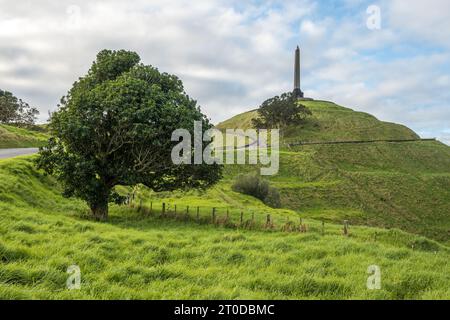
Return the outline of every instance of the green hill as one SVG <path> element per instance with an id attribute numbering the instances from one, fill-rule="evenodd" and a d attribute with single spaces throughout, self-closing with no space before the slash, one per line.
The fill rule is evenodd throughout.
<path id="1" fill-rule="evenodd" d="M 313 114 L 306 124 L 300 127 L 291 127 L 286 129 L 281 145 L 279 174 L 271 178 L 272 183 L 281 190 L 283 207 L 294 210 L 303 216 L 337 222 L 347 219 L 356 224 L 385 227 L 395 227 L 449 243 L 450 239 L 450 147 L 436 141 L 426 141 L 393 143 L 385 142 L 354 144 L 308 145 L 287 148 L 286 143 L 303 141 L 402 140 L 417 139 L 418 135 L 404 126 L 380 121 L 370 115 L 341 107 L 329 102 L 317 101 L 305 101 L 305 105 L 310 108 Z M 233 128 L 249 128 L 256 111 L 251 111 L 236 116 L 218 125 L 218 129 Z M 247 166 L 227 166 L 227 179 L 231 180 L 237 173 L 255 170 Z"/>
<path id="2" fill-rule="evenodd" d="M 0 125 L 0 148 L 16 148 L 35 147 L 39 147 L 45 144 L 49 136 L 43 131 L 28 130 L 26 129 L 8 125 Z"/>
<path id="3" fill-rule="evenodd" d="M 331 102 L 321 101 L 306 101 L 301 102 L 311 110 L 312 115 L 303 126 L 290 127 L 284 131 L 284 142 L 300 141 L 337 141 L 360 140 L 381 140 L 404 139 L 416 139 L 420 137 L 407 127 L 397 124 L 380 121 L 372 115 L 339 106 Z M 257 117 L 257 111 L 253 110 L 235 116 L 228 120 L 218 124 L 217 128 L 221 129 L 232 128 L 238 128 L 247 129 L 252 127 L 251 120 Z"/>
<path id="4" fill-rule="evenodd" d="M 155 205 L 153 214 L 143 213 L 127 207 L 111 206 L 111 220 L 106 223 L 92 222 L 86 215 L 87 208 L 81 201 L 65 199 L 60 196 L 60 189 L 53 179 L 35 170 L 30 156 L 0 161 L 0 257 L 0 299 L 314 299 L 449 299 L 450 278 L 443 270 L 449 270 L 450 249 L 432 240 L 398 231 L 352 226 L 350 237 L 344 237 L 340 225 L 327 224 L 322 232 L 320 221 L 305 219 L 308 229 L 306 233 L 291 232 L 238 230 L 177 220 L 160 218 Z M 209 199 L 245 203 L 251 208 L 258 207 L 261 214 L 270 211 L 275 216 L 279 211 L 266 207 L 251 197 L 236 196 L 230 191 L 218 187 L 207 194 L 192 192 L 181 198 L 172 193 L 173 201 L 203 201 L 202 206 L 210 205 Z M 81 269 L 81 290 L 66 290 L 67 268 L 75 264 Z M 367 290 L 368 266 L 376 264 L 382 271 L 381 290 Z M 280 216 L 290 213 L 286 210 L 279 210 Z"/>

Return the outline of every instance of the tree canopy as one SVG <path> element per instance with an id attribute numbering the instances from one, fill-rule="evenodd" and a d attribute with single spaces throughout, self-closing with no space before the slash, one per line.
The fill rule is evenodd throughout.
<path id="1" fill-rule="evenodd" d="M 258 118 L 252 120 L 253 127 L 260 129 L 283 128 L 289 125 L 295 125 L 302 124 L 305 120 L 307 116 L 311 114 L 311 112 L 308 108 L 301 104 L 297 98 L 290 93 L 285 93 L 280 96 L 276 96 L 265 101 L 263 103 L 258 109 Z"/>
<path id="2" fill-rule="evenodd" d="M 35 107 L 31 107 L 29 104 L 14 96 L 11 92 L 5 91 L 0 89 L 0 123 L 12 124 L 23 125 L 32 125 L 34 124 L 39 113 Z"/>
<path id="3" fill-rule="evenodd" d="M 142 184 L 156 191 L 168 191 L 183 188 L 206 188 L 220 179 L 222 167 L 216 164 L 174 165 L 171 159 L 171 150 L 176 142 L 171 141 L 171 134 L 176 129 L 185 129 L 192 133 L 194 128 L 194 121 L 202 121 L 204 131 L 213 127 L 201 112 L 196 102 L 185 93 L 182 82 L 174 75 L 159 72 L 156 68 L 142 64 L 137 53 L 122 50 L 118 51 L 103 50 L 98 55 L 87 75 L 79 79 L 62 99 L 58 111 L 52 114 L 49 127 L 52 136 L 45 147 L 41 149 L 37 162 L 39 167 L 54 175 L 63 183 L 65 196 L 75 196 L 86 201 L 96 219 L 103 220 L 108 217 L 108 202 L 118 198 L 114 190 L 115 185 L 131 186 Z"/>

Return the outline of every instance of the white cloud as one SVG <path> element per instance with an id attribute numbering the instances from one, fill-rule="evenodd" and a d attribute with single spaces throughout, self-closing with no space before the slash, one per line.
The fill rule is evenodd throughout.
<path id="1" fill-rule="evenodd" d="M 301 23 L 300 30 L 301 32 L 310 37 L 318 38 L 323 36 L 325 34 L 326 30 L 325 26 L 321 25 L 315 23 L 310 20 L 305 20 Z"/>
<path id="2" fill-rule="evenodd" d="M 292 11 L 293 2 L 280 3 L 280 8 L 261 11 L 260 7 L 249 5 L 238 11 L 226 1 L 152 1 L 151 5 L 142 0 L 130 2 L 116 0 L 110 1 L 45 1 L 24 3 L 2 0 L 0 4 L 3 10 L 0 14 L 0 87 L 10 90 L 34 104 L 40 105 L 45 118 L 47 109 L 53 109 L 60 98 L 77 78 L 86 73 L 97 52 L 104 48 L 136 50 L 140 55 L 144 63 L 155 65 L 162 70 L 179 75 L 184 80 L 187 92 L 198 100 L 205 110 L 216 122 L 231 115 L 224 110 L 253 107 L 267 94 L 274 94 L 283 89 L 280 85 L 274 88 L 273 83 L 282 84 L 280 77 L 290 64 L 290 53 L 285 50 L 285 43 L 294 33 L 287 31 L 286 24 L 299 19 L 312 9 L 308 0 L 297 2 L 301 6 Z M 262 96 L 254 95 L 257 87 Z M 221 104 L 233 102 L 232 106 Z M 237 95 L 230 98 L 230 92 Z"/>
<path id="3" fill-rule="evenodd" d="M 393 60 L 380 57 L 385 52 L 422 40 L 431 45 L 448 46 L 450 30 L 450 1 L 428 0 L 425 8 L 421 1 L 381 1 L 383 28 L 378 31 L 369 31 L 365 26 L 366 10 L 348 15 L 345 19 L 335 16 L 321 16 L 321 4 L 312 0 L 252 2 L 217 0 L 188 1 L 184 0 L 87 1 L 65 0 L 20 1 L 0 0 L 0 88 L 10 90 L 31 104 L 40 106 L 43 120 L 79 76 L 84 75 L 100 49 L 129 49 L 139 53 L 144 63 L 156 66 L 161 70 L 178 75 L 183 80 L 187 93 L 197 99 L 205 112 L 216 122 L 255 107 L 266 98 L 292 89 L 293 48 L 300 42 L 302 51 L 302 89 L 313 97 L 333 100 L 344 105 L 372 113 L 384 120 L 402 122 L 421 132 L 431 132 L 443 138 L 448 129 L 450 52 L 446 49 L 438 53 L 425 53 L 418 51 L 411 55 L 400 55 Z M 347 10 L 361 6 L 362 0 L 346 0 L 343 4 Z"/>
<path id="4" fill-rule="evenodd" d="M 450 37 L 449 33 L 450 27 L 450 1 L 446 0 L 410 0 L 406 1 L 402 0 L 390 0 L 385 3 L 386 11 L 390 24 L 399 31 L 426 43 L 435 42 L 445 46 L 450 46 Z"/>

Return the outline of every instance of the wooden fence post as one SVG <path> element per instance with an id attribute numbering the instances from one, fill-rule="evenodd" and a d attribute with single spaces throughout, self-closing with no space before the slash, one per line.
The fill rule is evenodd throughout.
<path id="1" fill-rule="evenodd" d="M 198 223 L 199 220 L 199 206 L 197 206 L 197 216 L 196 217 Z"/>
<path id="2" fill-rule="evenodd" d="M 348 220 L 344 220 L 344 224 L 343 231 L 344 236 L 348 236 Z"/>
<path id="3" fill-rule="evenodd" d="M 175 203 L 174 208 L 174 212 L 176 215 L 177 211 L 177 206 Z"/>
<path id="4" fill-rule="evenodd" d="M 322 235 L 326 234 L 325 233 L 325 223 L 322 219 Z"/>
<path id="5" fill-rule="evenodd" d="M 166 209 L 166 205 L 163 201 L 162 206 L 162 214 L 164 217 Z"/>
<path id="6" fill-rule="evenodd" d="M 189 206 L 187 206 L 186 209 L 186 218 L 185 216 L 187 222 L 189 215 Z"/>
<path id="7" fill-rule="evenodd" d="M 214 225 L 216 221 L 216 209 L 214 206 L 212 209 L 212 221 Z"/>
<path id="8" fill-rule="evenodd" d="M 150 205 L 150 214 L 154 213 L 153 212 L 153 203 L 151 200 Z"/>
<path id="9" fill-rule="evenodd" d="M 240 223 L 242 226 L 243 222 L 243 211 L 241 211 L 240 218 Z"/>

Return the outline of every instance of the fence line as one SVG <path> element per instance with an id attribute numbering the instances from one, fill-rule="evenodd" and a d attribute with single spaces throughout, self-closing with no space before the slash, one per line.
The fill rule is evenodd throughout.
<path id="1" fill-rule="evenodd" d="M 268 214 L 265 221 L 263 219 L 264 215 L 255 216 L 255 212 L 248 212 L 247 214 L 241 210 L 236 214 L 230 211 L 230 208 L 223 208 L 223 212 L 219 212 L 218 208 L 214 207 L 186 206 L 184 210 L 175 204 L 169 205 L 165 202 L 160 203 L 161 206 L 159 210 L 155 210 L 155 205 L 153 201 L 149 202 L 139 201 L 129 201 L 128 206 L 147 216 L 155 216 L 159 218 L 164 218 L 177 220 L 187 222 L 194 222 L 200 224 L 208 224 L 230 228 L 238 229 L 291 231 L 308 232 L 308 226 L 303 221 L 303 219 L 299 219 L 300 224 L 296 224 L 289 220 L 283 224 L 281 216 L 277 221 Z"/>
<path id="2" fill-rule="evenodd" d="M 361 144 L 365 143 L 388 142 L 392 143 L 413 142 L 419 142 L 436 141 L 436 138 L 428 138 L 426 139 L 388 139 L 370 140 L 366 140 L 344 141 L 325 141 L 321 142 L 319 141 L 315 142 L 301 141 L 295 141 L 290 143 L 286 143 L 286 144 L 290 149 L 290 147 L 306 145 L 321 145 L 344 144 Z"/>
<path id="3" fill-rule="evenodd" d="M 165 202 L 160 203 L 161 209 L 156 211 L 153 201 L 146 203 L 139 199 L 136 206 L 134 200 L 127 203 L 130 207 L 147 216 L 153 216 L 164 219 L 171 219 L 186 222 L 191 222 L 199 224 L 219 226 L 234 229 L 263 230 L 289 232 L 307 233 L 310 229 L 309 225 L 305 223 L 302 217 L 298 217 L 298 221 L 292 221 L 290 217 L 284 216 L 274 217 L 270 214 L 259 214 L 255 216 L 255 212 L 250 212 L 246 213 L 241 210 L 237 210 L 234 215 L 229 208 L 224 208 L 220 214 L 217 207 L 202 207 L 198 206 L 194 207 L 186 206 L 184 210 L 179 207 L 173 203 L 173 209 Z M 346 219 L 343 223 L 343 236 L 349 236 L 349 223 Z M 325 228 L 325 221 L 321 222 L 322 227 L 316 230 L 324 236 L 326 235 Z"/>

